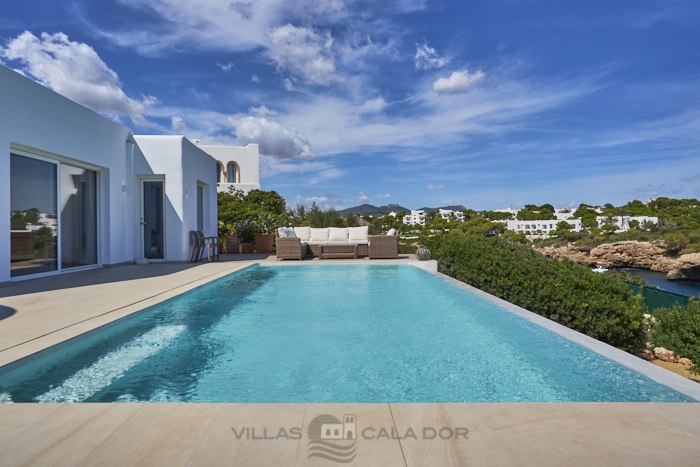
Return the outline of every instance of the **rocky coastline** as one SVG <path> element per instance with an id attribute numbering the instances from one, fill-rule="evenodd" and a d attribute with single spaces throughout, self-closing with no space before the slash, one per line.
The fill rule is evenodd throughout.
<path id="1" fill-rule="evenodd" d="M 561 259 L 565 257 L 577 263 L 594 266 L 600 265 L 606 268 L 633 268 L 646 269 L 667 273 L 667 280 L 687 280 L 700 281 L 700 253 L 696 253 L 672 257 L 663 256 L 667 248 L 663 241 L 644 242 L 632 241 L 623 241 L 600 245 L 592 249 L 572 243 L 559 247 L 532 247 L 537 251 L 549 257 Z"/>

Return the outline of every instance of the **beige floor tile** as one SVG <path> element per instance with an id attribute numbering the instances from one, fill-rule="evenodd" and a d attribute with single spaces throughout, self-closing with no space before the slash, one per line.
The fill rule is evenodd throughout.
<path id="1" fill-rule="evenodd" d="M 671 467 L 694 466 L 700 465 L 700 438 L 653 411 L 645 403 L 596 403 L 582 404 L 559 404 L 568 413 L 618 452 L 635 466 Z"/>
<path id="2" fill-rule="evenodd" d="M 296 466 L 320 466 L 347 465 L 348 459 L 352 459 L 351 464 L 364 467 L 379 466 L 384 467 L 405 466 L 405 463 L 388 404 L 307 404 L 302 432 L 302 436 L 297 457 Z M 355 416 L 356 440 L 345 440 L 329 441 L 310 439 L 309 432 L 310 425 L 320 428 L 322 418 L 317 418 L 325 415 L 334 417 L 342 423 L 345 415 Z M 324 454 L 323 450 L 327 448 L 322 443 L 329 443 L 333 446 L 328 447 L 332 453 L 345 453 L 343 455 L 330 454 L 333 458 L 347 461 L 343 464 L 313 454 Z M 326 416 L 326 423 L 334 422 Z"/>
<path id="3" fill-rule="evenodd" d="M 432 465 L 449 466 L 484 466 L 503 467 L 515 465 L 506 451 L 499 443 L 498 439 L 477 411 L 473 404 L 389 404 L 399 436 L 405 438 L 400 441 L 405 459 L 408 467 L 419 467 Z M 416 434 L 417 439 L 413 438 L 410 433 Z"/>
<path id="4" fill-rule="evenodd" d="M 304 418 L 305 404 L 226 404 L 190 459 L 188 467 L 203 467 L 222 466 L 291 467 L 295 465 L 299 442 L 296 432 L 300 435 Z M 258 439 L 262 437 L 275 439 Z"/>
<path id="5" fill-rule="evenodd" d="M 136 467 L 156 467 L 161 466 L 174 467 L 186 465 L 191 456 L 223 407 L 223 404 L 192 404 L 167 403 L 163 404 L 145 404 L 108 438 L 85 458 L 79 465 L 107 467 L 113 466 Z"/>
<path id="6" fill-rule="evenodd" d="M 34 424 L 38 422 L 62 406 L 62 404 L 0 404 L 0 446 Z"/>
<path id="7" fill-rule="evenodd" d="M 700 437 L 700 403 L 652 403 L 645 406 L 688 431 Z"/>
<path id="8" fill-rule="evenodd" d="M 500 444 L 506 449 L 516 464 L 526 466 L 630 466 L 628 462 L 610 447 L 604 443 L 590 431 L 555 404 L 549 403 L 505 403 L 503 404 L 474 404 L 476 409 L 499 439 Z"/>
<path id="9" fill-rule="evenodd" d="M 122 424 L 139 409 L 140 404 L 61 404 L 61 407 L 0 446 L 0 457 L 3 466 L 28 466 L 35 467 L 59 465 L 68 467 L 77 465 L 92 451 L 106 439 Z"/>

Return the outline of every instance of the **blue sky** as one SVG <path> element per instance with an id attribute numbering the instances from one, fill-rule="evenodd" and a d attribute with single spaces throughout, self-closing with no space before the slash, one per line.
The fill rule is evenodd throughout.
<path id="1" fill-rule="evenodd" d="M 700 22 L 700 4 L 696 1 L 607 1 L 567 2 L 543 0 L 436 1 L 428 0 L 361 1 L 343 0 L 164 0 L 28 1 L 4 3 L 0 27 L 0 61 L 68 97 L 133 128 L 135 134 L 183 134 L 207 144 L 261 144 L 261 188 L 277 190 L 291 204 L 343 208 L 366 202 L 378 205 L 397 203 L 410 208 L 458 204 L 481 210 L 549 202 L 557 206 L 624 202 L 651 197 L 700 198 Z"/>

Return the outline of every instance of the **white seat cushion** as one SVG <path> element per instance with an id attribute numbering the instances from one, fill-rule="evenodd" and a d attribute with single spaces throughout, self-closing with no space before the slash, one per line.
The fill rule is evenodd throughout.
<path id="1" fill-rule="evenodd" d="M 365 240 L 349 240 L 348 239 L 347 244 L 352 245 L 356 244 L 359 245 L 365 245 L 369 244 L 369 240 L 367 239 L 363 239 Z"/>
<path id="2" fill-rule="evenodd" d="M 310 228 L 310 240 L 313 241 L 327 241 L 328 239 L 329 232 L 330 228 L 324 228 L 320 229 L 316 228 Z"/>
<path id="3" fill-rule="evenodd" d="M 329 228 L 328 241 L 348 241 L 348 228 Z"/>
<path id="4" fill-rule="evenodd" d="M 388 236 L 392 236 L 396 235 L 396 230 L 392 228 L 393 229 L 390 229 L 387 233 Z"/>
<path id="5" fill-rule="evenodd" d="M 368 240 L 368 226 L 364 226 L 362 227 L 354 227 L 348 228 L 348 240 Z"/>
<path id="6" fill-rule="evenodd" d="M 303 241 L 308 241 L 310 238 L 310 228 L 308 227 L 294 227 L 295 236 L 299 238 Z"/>
<path id="7" fill-rule="evenodd" d="M 308 243 L 308 245 L 324 245 L 328 244 L 328 241 L 326 240 L 322 241 L 314 240 L 309 240 Z"/>
<path id="8" fill-rule="evenodd" d="M 325 243 L 328 245 L 348 245 L 349 243 L 350 242 L 346 240 L 344 241 L 336 241 L 330 240 Z"/>
<path id="9" fill-rule="evenodd" d="M 278 230 L 278 234 L 280 238 L 293 237 L 295 237 L 295 233 L 293 228 L 289 227 L 280 227 Z"/>

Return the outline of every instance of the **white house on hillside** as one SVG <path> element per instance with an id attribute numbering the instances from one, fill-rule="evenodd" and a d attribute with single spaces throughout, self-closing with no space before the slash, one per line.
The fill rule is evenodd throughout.
<path id="1" fill-rule="evenodd" d="M 529 236 L 544 236 L 555 230 L 557 223 L 562 221 L 554 219 L 556 220 L 536 220 L 532 221 L 510 220 L 506 221 L 507 229 L 519 233 L 524 233 Z M 581 219 L 568 219 L 565 221 L 573 227 L 570 230 L 577 232 L 581 231 Z"/>
<path id="2" fill-rule="evenodd" d="M 190 231 L 201 230 L 208 236 L 217 236 L 216 159 L 182 136 L 134 136 L 131 130 L 72 101 L 5 67 L 0 65 L 0 231 L 0 285 L 20 280 L 101 267 L 108 267 L 131 263 L 137 258 L 147 258 L 154 262 L 185 262 L 189 260 L 191 249 Z"/>
<path id="3" fill-rule="evenodd" d="M 439 209 L 439 214 L 442 219 L 449 221 L 451 220 L 451 215 L 454 214 L 455 220 L 462 222 L 464 222 L 464 216 L 463 212 L 459 211 L 447 210 Z"/>
<path id="4" fill-rule="evenodd" d="M 201 145 L 198 139 L 192 142 L 215 159 L 217 164 L 216 172 L 217 180 L 217 188 L 218 192 L 228 192 L 231 186 L 246 193 L 254 189 L 260 189 L 259 174 L 259 148 L 258 144 L 249 144 L 245 147 L 235 146 L 223 146 Z"/>
<path id="5" fill-rule="evenodd" d="M 426 216 L 424 211 L 420 210 L 412 210 L 411 213 L 404 216 L 403 223 L 409 225 L 417 225 L 424 226 L 426 222 Z"/>
<path id="6" fill-rule="evenodd" d="M 618 231 L 628 231 L 630 228 L 629 222 L 633 221 L 637 221 L 641 226 L 647 222 L 650 222 L 657 226 L 659 221 L 658 217 L 652 216 L 616 216 L 611 219 L 603 216 L 597 216 L 596 219 L 599 225 L 602 226 L 607 223 L 611 223 L 618 227 Z"/>

